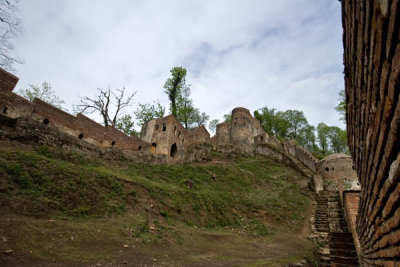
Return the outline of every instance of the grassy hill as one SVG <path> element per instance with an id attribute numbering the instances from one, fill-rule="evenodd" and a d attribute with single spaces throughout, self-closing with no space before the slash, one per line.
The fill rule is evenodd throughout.
<path id="1" fill-rule="evenodd" d="M 216 153 L 212 162 L 171 166 L 146 164 L 123 161 L 109 161 L 58 148 L 33 145 L 24 145 L 14 142 L 0 141 L 0 231 L 0 250 L 13 249 L 14 256 L 1 256 L 0 262 L 10 265 L 32 265 L 45 266 L 53 261 L 70 266 L 91 263 L 142 263 L 168 265 L 207 266 L 215 264 L 247 266 L 278 266 L 284 263 L 297 262 L 310 253 L 311 245 L 304 239 L 309 203 L 305 189 L 300 186 L 307 179 L 298 172 L 268 157 L 243 158 L 232 160 L 221 159 Z"/>

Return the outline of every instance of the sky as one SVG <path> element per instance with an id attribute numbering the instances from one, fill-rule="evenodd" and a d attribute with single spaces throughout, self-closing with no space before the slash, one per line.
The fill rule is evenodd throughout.
<path id="1" fill-rule="evenodd" d="M 133 113 L 139 103 L 151 103 L 156 99 L 169 110 L 169 101 L 164 91 L 163 86 L 174 66 L 181 66 L 187 69 L 187 83 L 191 85 L 192 98 L 195 106 L 215 119 L 222 121 L 223 115 L 238 107 L 246 107 L 252 112 L 265 106 L 279 110 L 295 109 L 303 111 L 309 123 L 316 126 L 320 122 L 345 128 L 334 108 L 338 102 L 338 91 L 344 88 L 342 32 L 340 2 L 329 0 L 160 0 L 37 0 L 33 1 L 21 0 L 19 4 L 23 27 L 22 32 L 14 41 L 17 55 L 26 62 L 15 66 L 15 73 L 20 79 L 15 90 L 27 88 L 29 84 L 39 85 L 44 81 L 50 82 L 58 96 L 66 102 L 66 108 L 72 113 L 72 104 L 78 104 L 80 96 L 94 96 L 97 88 L 126 88 L 127 93 L 137 91 L 133 106 L 126 109 L 126 113 Z M 100 121 L 98 116 L 91 117 Z"/>

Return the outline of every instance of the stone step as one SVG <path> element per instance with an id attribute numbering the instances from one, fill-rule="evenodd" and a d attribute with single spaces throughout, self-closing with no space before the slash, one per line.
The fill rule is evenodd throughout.
<path id="1" fill-rule="evenodd" d="M 354 243 L 337 243 L 333 242 L 335 243 L 330 242 L 329 245 L 330 249 L 335 250 L 335 249 L 338 250 L 348 250 L 355 251 L 355 248 Z"/>
<path id="2" fill-rule="evenodd" d="M 331 260 L 331 263 L 333 264 L 335 263 L 351 265 L 354 264 L 357 266 L 358 266 L 358 263 L 357 258 L 351 257 L 344 257 L 333 255 L 330 256 Z"/>

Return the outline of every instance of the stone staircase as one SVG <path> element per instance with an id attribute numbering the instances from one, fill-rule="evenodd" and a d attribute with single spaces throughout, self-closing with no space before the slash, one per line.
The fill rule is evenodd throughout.
<path id="1" fill-rule="evenodd" d="M 329 192 L 328 201 L 328 209 L 329 225 L 329 249 L 331 262 L 331 266 L 346 267 L 355 266 L 359 266 L 358 260 L 352 235 L 350 231 L 348 230 L 347 223 L 345 219 L 338 190 L 337 191 Z"/>
<path id="2" fill-rule="evenodd" d="M 329 190 L 326 189 L 314 195 L 315 202 L 316 206 L 314 222 L 315 230 L 315 236 L 316 240 L 319 245 L 319 266 L 334 267 L 344 267 L 359 266 L 353 238 L 347 227 L 347 223 L 345 219 L 340 199 L 339 192 L 335 189 L 330 188 Z"/>

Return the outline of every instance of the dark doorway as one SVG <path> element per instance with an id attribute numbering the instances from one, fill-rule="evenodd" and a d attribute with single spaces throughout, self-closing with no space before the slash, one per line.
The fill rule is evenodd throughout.
<path id="1" fill-rule="evenodd" d="M 2 113 L 6 114 L 8 109 L 8 107 L 4 107 L 2 111 Z"/>
<path id="2" fill-rule="evenodd" d="M 171 157 L 174 157 L 176 155 L 177 151 L 177 146 L 175 142 L 171 147 L 170 154 Z"/>
<path id="3" fill-rule="evenodd" d="M 156 153 L 156 149 L 157 145 L 156 143 L 152 143 L 151 148 L 151 153 L 155 153 L 154 154 Z"/>
<path id="4" fill-rule="evenodd" d="M 79 134 L 78 138 L 81 139 L 83 139 L 84 135 L 82 134 L 83 133 Z"/>
<path id="5" fill-rule="evenodd" d="M 112 141 L 111 145 L 114 146 L 115 146 L 116 142 L 115 144 L 115 141 Z"/>
<path id="6" fill-rule="evenodd" d="M 43 121 L 43 124 L 47 125 L 48 123 L 49 125 L 49 121 L 46 117 Z"/>

